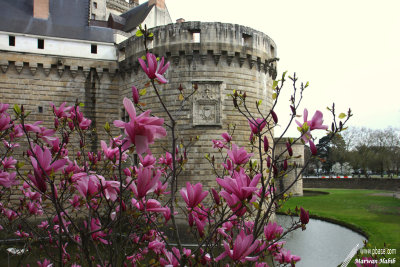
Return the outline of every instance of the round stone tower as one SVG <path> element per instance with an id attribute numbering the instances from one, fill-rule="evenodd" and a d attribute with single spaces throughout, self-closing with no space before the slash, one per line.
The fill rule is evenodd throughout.
<path id="1" fill-rule="evenodd" d="M 279 178 L 275 183 L 276 188 L 278 192 L 282 192 L 287 188 L 292 185 L 292 187 L 285 193 L 290 194 L 297 196 L 303 196 L 303 186 L 302 175 L 300 175 L 298 181 L 294 183 L 296 178 L 304 164 L 304 145 L 299 141 L 291 145 L 293 151 L 293 155 L 288 161 L 289 168 L 292 168 L 293 165 L 294 169 L 282 178 Z M 280 155 L 283 151 L 287 151 L 282 155 L 282 158 L 289 157 L 286 144 L 287 140 L 286 138 L 283 138 L 278 141 L 274 140 L 276 146 L 275 155 Z"/>
<path id="2" fill-rule="evenodd" d="M 260 109 L 266 116 L 270 110 L 272 103 L 272 67 L 271 59 L 276 56 L 276 45 L 266 34 L 241 25 L 221 23 L 185 22 L 152 28 L 154 39 L 149 45 L 150 50 L 159 57 L 164 56 L 171 64 L 165 76 L 169 82 L 158 87 L 167 106 L 178 121 L 178 142 L 182 140 L 186 141 L 191 137 L 200 137 L 189 149 L 188 154 L 189 159 L 184 172 L 180 179 L 181 183 L 188 181 L 195 183 L 200 181 L 207 186 L 215 185 L 215 175 L 209 163 L 205 158 L 205 154 L 215 155 L 215 163 L 221 162 L 216 149 L 212 148 L 212 139 L 221 139 L 221 133 L 226 132 L 229 124 L 236 124 L 233 141 L 241 147 L 245 146 L 250 150 L 249 144 L 250 128 L 246 119 L 235 110 L 230 95 L 234 90 L 246 92 L 249 110 L 257 117 L 256 100 L 263 100 Z M 140 67 L 137 59 L 145 55 L 143 43 L 143 39 L 134 36 L 119 45 L 120 59 L 120 70 L 122 74 L 122 88 L 121 101 L 124 96 L 131 98 L 131 86 L 135 85 L 138 89 L 143 89 L 148 79 Z M 168 120 L 152 89 L 148 87 L 146 96 L 141 98 L 141 102 L 147 103 L 145 109 L 151 109 L 153 114 L 163 117 Z M 181 84 L 184 96 L 190 95 L 194 87 L 198 88 L 196 93 L 187 101 L 180 101 L 178 90 Z M 162 144 L 155 144 L 156 150 L 161 153 Z"/>

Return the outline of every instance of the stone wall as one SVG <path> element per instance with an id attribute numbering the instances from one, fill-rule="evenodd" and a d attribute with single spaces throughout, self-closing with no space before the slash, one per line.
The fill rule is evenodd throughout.
<path id="1" fill-rule="evenodd" d="M 66 101 L 68 105 L 74 105 L 76 100 L 85 104 L 83 109 L 84 115 L 93 121 L 92 125 L 98 129 L 99 138 L 105 138 L 103 127 L 106 121 L 111 122 L 119 117 L 118 109 L 120 97 L 119 98 L 118 78 L 116 74 L 117 63 L 113 61 L 79 59 L 40 55 L 33 55 L 10 52 L 0 52 L 0 59 L 0 98 L 2 103 L 9 103 L 12 108 L 13 104 L 24 105 L 24 110 L 32 112 L 26 123 L 31 123 L 38 120 L 44 121 L 42 125 L 48 127 L 53 127 L 54 122 L 50 105 L 51 101 L 57 106 Z M 8 113 L 12 114 L 11 108 Z"/>
<path id="2" fill-rule="evenodd" d="M 250 130 L 247 120 L 234 109 L 232 99 L 228 96 L 234 89 L 246 91 L 250 111 L 256 114 L 256 100 L 262 99 L 263 103 L 260 108 L 264 114 L 268 114 L 272 101 L 271 95 L 272 79 L 267 72 L 267 60 L 275 55 L 275 44 L 267 35 L 249 28 L 238 25 L 218 23 L 185 22 L 178 24 L 171 24 L 152 29 L 154 39 L 150 46 L 153 53 L 160 56 L 165 56 L 171 62 L 171 66 L 165 75 L 170 83 L 158 86 L 161 92 L 162 98 L 178 120 L 178 126 L 179 140 L 187 140 L 191 137 L 199 136 L 199 140 L 192 146 L 189 152 L 189 160 L 181 182 L 188 180 L 194 183 L 202 182 L 210 187 L 215 185 L 215 176 L 209 163 L 205 158 L 205 154 L 210 153 L 216 155 L 216 162 L 222 162 L 216 150 L 212 148 L 212 139 L 221 139 L 221 133 L 226 132 L 229 124 L 237 124 L 233 140 L 240 146 L 245 146 L 250 150 L 249 143 Z M 125 51 L 125 59 L 120 64 L 123 79 L 124 89 L 121 96 L 131 97 L 131 85 L 135 86 L 142 90 L 147 80 L 136 59 L 144 55 L 143 39 L 132 37 L 120 44 L 119 49 Z M 155 115 L 167 118 L 154 94 L 153 89 L 149 87 L 147 95 L 140 100 L 147 104 L 146 109 L 150 108 Z M 190 101 L 183 102 L 178 99 L 179 93 L 178 88 L 181 84 L 185 95 L 189 94 L 196 83 L 198 91 Z M 162 143 L 158 143 L 158 152 L 162 152 Z M 201 34 L 199 39 L 194 38 L 194 34 Z"/>
<path id="3" fill-rule="evenodd" d="M 294 183 L 298 173 L 301 169 L 304 164 L 304 145 L 299 141 L 291 145 L 293 151 L 293 155 L 290 159 L 287 150 L 287 145 L 286 147 L 287 138 L 283 138 L 278 143 L 275 139 L 276 145 L 275 156 L 282 154 L 281 159 L 289 158 L 288 163 L 289 169 L 293 168 L 289 173 L 282 178 L 277 180 L 275 185 L 278 192 L 281 192 L 290 186 L 293 186 L 285 193 L 290 194 L 290 193 L 294 195 L 299 196 L 303 195 L 303 182 L 302 175 L 299 176 L 299 180 Z"/>
<path id="4" fill-rule="evenodd" d="M 372 189 L 381 190 L 400 191 L 400 179 L 376 178 L 349 178 L 345 179 L 331 178 L 303 178 L 303 184 L 304 188 L 332 188 L 355 189 Z"/>

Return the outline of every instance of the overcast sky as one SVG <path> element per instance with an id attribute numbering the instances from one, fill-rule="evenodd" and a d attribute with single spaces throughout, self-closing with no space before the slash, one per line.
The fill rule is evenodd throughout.
<path id="1" fill-rule="evenodd" d="M 346 111 L 349 107 L 353 110 L 354 116 L 349 125 L 354 126 L 363 126 L 376 129 L 385 128 L 389 126 L 400 127 L 400 0 L 383 0 L 379 1 L 365 0 L 338 0 L 334 1 L 312 0 L 250 0 L 246 1 L 230 0 L 165 0 L 173 21 L 181 17 L 188 21 L 214 21 L 234 23 L 251 27 L 267 34 L 275 41 L 279 59 L 278 67 L 280 73 L 287 70 L 291 73 L 296 72 L 302 81 L 310 81 L 310 87 L 305 93 L 305 100 L 302 108 L 307 107 L 312 114 L 317 108 L 329 116 L 326 107 L 334 101 L 340 111 Z M 288 97 L 281 99 L 282 105 L 278 108 L 280 121 L 289 114 Z M 326 121 L 331 120 L 327 116 Z"/>

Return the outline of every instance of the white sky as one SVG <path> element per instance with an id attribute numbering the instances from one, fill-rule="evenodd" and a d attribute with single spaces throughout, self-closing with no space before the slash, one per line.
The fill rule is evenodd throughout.
<path id="1" fill-rule="evenodd" d="M 334 1 L 314 0 L 250 0 L 246 1 L 230 0 L 165 0 L 173 21 L 181 17 L 188 21 L 214 21 L 234 23 L 248 26 L 265 33 L 271 37 L 277 45 L 279 74 L 286 70 L 290 73 L 296 72 L 302 81 L 310 81 L 310 86 L 306 92 L 303 107 L 307 107 L 312 115 L 317 108 L 329 116 L 326 107 L 335 102 L 340 112 L 346 111 L 350 106 L 355 116 L 351 119 L 350 126 L 363 126 L 376 129 L 391 126 L 400 127 L 400 0 L 338 0 Z M 289 115 L 288 96 L 282 98 L 278 113 L 281 122 Z M 297 131 L 293 130 L 288 135 L 293 135 Z M 326 122 L 332 119 L 326 117 Z"/>

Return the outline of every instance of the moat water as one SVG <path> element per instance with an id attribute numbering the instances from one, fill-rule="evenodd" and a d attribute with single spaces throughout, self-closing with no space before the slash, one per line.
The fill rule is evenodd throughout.
<path id="1" fill-rule="evenodd" d="M 301 261 L 296 264 L 296 267 L 318 267 L 322 266 L 327 267 L 335 267 L 342 263 L 353 248 L 358 245 L 359 250 L 363 245 L 363 241 L 367 238 L 347 228 L 331 223 L 311 218 L 305 231 L 298 229 L 288 234 L 285 238 L 286 243 L 285 248 L 290 250 L 292 254 L 301 256 Z M 277 215 L 277 222 L 285 228 L 291 224 L 291 216 Z M 294 218 L 298 220 L 298 216 Z"/>

